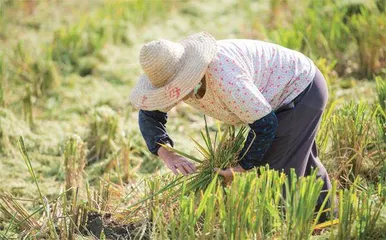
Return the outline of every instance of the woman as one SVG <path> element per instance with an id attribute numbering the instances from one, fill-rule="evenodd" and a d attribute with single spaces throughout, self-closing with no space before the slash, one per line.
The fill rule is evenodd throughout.
<path id="1" fill-rule="evenodd" d="M 313 169 L 318 168 L 318 176 L 325 182 L 319 203 L 324 199 L 325 192 L 332 187 L 326 170 L 318 158 L 315 140 L 317 129 L 327 102 L 328 94 L 325 79 L 312 61 L 301 53 L 270 43 L 254 40 L 232 39 L 216 41 L 210 34 L 203 32 L 192 35 L 178 43 L 165 40 L 152 41 L 144 45 L 140 52 L 140 63 L 145 73 L 140 78 L 131 95 L 131 101 L 139 110 L 139 123 L 140 129 L 149 149 L 153 154 L 158 155 L 175 174 L 179 172 L 185 175 L 195 172 L 195 166 L 184 158 L 162 147 L 158 143 L 174 145 L 172 139 L 168 136 L 165 125 L 167 121 L 167 111 L 182 101 L 196 108 L 205 114 L 229 124 L 249 124 L 250 130 L 247 139 L 237 166 L 229 169 L 217 170 L 227 181 L 231 180 L 234 172 L 244 172 L 253 168 L 268 164 L 271 168 L 288 173 L 293 167 L 298 176 L 309 175 Z"/>

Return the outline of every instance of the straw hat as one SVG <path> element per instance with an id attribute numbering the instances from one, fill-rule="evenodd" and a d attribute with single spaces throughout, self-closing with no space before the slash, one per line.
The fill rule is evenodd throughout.
<path id="1" fill-rule="evenodd" d="M 142 46 L 139 59 L 144 73 L 139 79 L 137 84 L 131 92 L 130 100 L 135 107 L 145 110 L 157 110 L 166 109 L 175 105 L 194 89 L 195 86 L 200 82 L 206 71 L 209 64 L 216 53 L 217 49 L 215 37 L 206 32 L 202 32 L 190 36 L 179 42 L 174 42 L 163 39 L 149 42 Z"/>

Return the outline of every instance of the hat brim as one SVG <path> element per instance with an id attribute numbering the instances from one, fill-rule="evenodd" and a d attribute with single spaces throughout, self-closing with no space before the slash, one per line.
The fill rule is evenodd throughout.
<path id="1" fill-rule="evenodd" d="M 185 49 L 180 68 L 173 78 L 169 80 L 165 86 L 157 88 L 152 86 L 152 85 L 146 74 L 141 75 L 136 86 L 134 88 L 131 93 L 130 98 L 131 103 L 137 108 L 145 110 L 160 110 L 169 108 L 175 105 L 191 92 L 204 76 L 208 66 L 217 52 L 217 47 L 215 38 L 207 32 L 202 32 L 190 36 L 180 42 L 179 42 Z"/>

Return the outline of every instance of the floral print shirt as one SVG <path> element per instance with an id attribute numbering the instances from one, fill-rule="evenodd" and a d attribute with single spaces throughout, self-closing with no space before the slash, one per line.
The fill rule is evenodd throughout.
<path id="1" fill-rule="evenodd" d="M 204 97 L 200 99 L 190 98 L 184 101 L 188 104 L 200 110 L 205 114 L 229 124 L 252 123 L 270 113 L 289 103 L 305 89 L 310 84 L 314 77 L 316 68 L 313 62 L 307 57 L 297 51 L 291 50 L 275 44 L 256 40 L 233 39 L 217 41 L 218 47 L 218 52 L 216 56 L 209 65 L 206 74 L 207 85 Z"/>

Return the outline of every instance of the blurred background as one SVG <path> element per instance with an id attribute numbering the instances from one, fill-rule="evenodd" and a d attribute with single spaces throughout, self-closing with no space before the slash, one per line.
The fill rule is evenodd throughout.
<path id="1" fill-rule="evenodd" d="M 332 176 L 340 181 L 343 186 L 352 182 L 355 176 L 360 176 L 367 181 L 379 182 L 385 171 L 386 116 L 385 111 L 386 87 L 386 16 L 384 0 L 343 1 L 315 0 L 250 0 L 166 1 L 72 0 L 0 0 L 0 191 L 7 191 L 18 197 L 33 198 L 37 193 L 31 190 L 32 182 L 19 151 L 18 138 L 23 135 L 26 148 L 30 155 L 44 194 L 48 196 L 55 194 L 65 181 L 65 156 L 68 139 L 79 142 L 85 151 L 87 163 L 84 170 L 91 185 L 101 178 L 117 183 L 135 181 L 142 176 L 165 170 L 162 163 L 148 152 L 137 126 L 137 112 L 128 101 L 129 92 L 141 73 L 138 57 L 140 47 L 145 42 L 161 38 L 177 41 L 192 33 L 208 31 L 218 39 L 231 38 L 243 38 L 258 39 L 275 43 L 300 51 L 311 58 L 322 71 L 329 83 L 330 99 L 318 139 L 322 161 L 326 164 Z M 197 138 L 204 125 L 203 116 L 187 105 L 181 104 L 170 112 L 168 130 L 178 149 L 196 154 L 189 136 Z M 209 125 L 213 128 L 217 122 L 209 118 Z"/>

